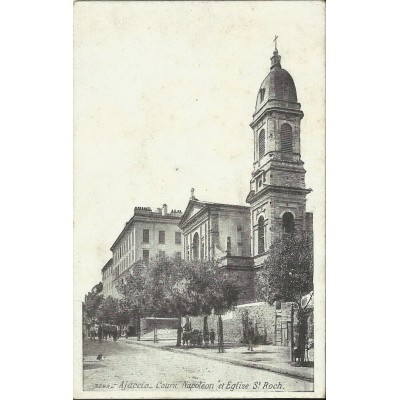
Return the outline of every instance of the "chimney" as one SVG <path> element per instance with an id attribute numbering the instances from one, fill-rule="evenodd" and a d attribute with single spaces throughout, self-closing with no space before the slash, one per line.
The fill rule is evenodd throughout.
<path id="1" fill-rule="evenodd" d="M 168 211 L 167 209 L 167 205 L 165 204 L 163 204 L 162 209 L 162 216 L 166 216 Z"/>

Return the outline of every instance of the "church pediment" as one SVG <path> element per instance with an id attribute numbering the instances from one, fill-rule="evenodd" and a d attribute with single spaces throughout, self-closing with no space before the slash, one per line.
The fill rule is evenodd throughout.
<path id="1" fill-rule="evenodd" d="M 206 207 L 206 205 L 196 200 L 190 200 L 186 209 L 183 215 L 179 224 L 180 228 L 181 227 L 190 219 L 197 214 Z"/>

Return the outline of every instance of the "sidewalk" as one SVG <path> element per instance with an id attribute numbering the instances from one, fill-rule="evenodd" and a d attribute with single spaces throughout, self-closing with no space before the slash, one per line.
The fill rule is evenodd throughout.
<path id="1" fill-rule="evenodd" d="M 136 338 L 121 339 L 133 344 L 161 349 L 162 350 L 185 354 L 190 354 L 208 359 L 216 360 L 237 365 L 266 370 L 305 380 L 312 381 L 314 376 L 314 372 L 312 367 L 296 367 L 290 364 L 290 349 L 286 347 L 267 345 L 260 345 L 254 346 L 254 352 L 247 351 L 247 346 L 230 343 L 225 343 L 226 353 L 218 353 L 217 347 L 213 348 L 182 347 L 177 349 L 176 344 L 176 339 L 172 340 L 161 340 L 156 343 L 149 340 L 145 340 L 137 341 L 137 337 Z"/>

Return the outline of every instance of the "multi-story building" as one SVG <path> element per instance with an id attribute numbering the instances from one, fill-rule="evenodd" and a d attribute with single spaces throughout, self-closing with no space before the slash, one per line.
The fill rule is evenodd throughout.
<path id="1" fill-rule="evenodd" d="M 154 211 L 149 207 L 135 207 L 133 216 L 126 224 L 111 248 L 113 254 L 112 263 L 112 290 L 110 295 L 114 296 L 118 296 L 116 285 L 119 280 L 124 279 L 124 277 L 132 267 L 134 263 L 141 260 L 146 261 L 160 257 L 168 257 L 181 258 L 183 253 L 183 247 L 182 232 L 178 225 L 182 215 L 181 210 L 173 210 L 169 213 L 165 203 L 162 207 Z"/>
<path id="2" fill-rule="evenodd" d="M 306 213 L 306 195 L 312 191 L 306 187 L 304 163 L 301 159 L 300 134 L 300 122 L 304 115 L 298 102 L 296 89 L 293 79 L 289 73 L 281 67 L 281 58 L 276 48 L 271 59 L 270 72 L 263 81 L 257 95 L 255 112 L 250 126 L 253 130 L 254 148 L 253 154 L 254 158 L 250 189 L 246 201 L 251 206 L 252 251 L 255 266 L 260 266 L 267 256 L 267 251 L 274 239 L 284 234 L 298 234 L 305 232 L 312 234 L 312 213 Z"/>
<path id="3" fill-rule="evenodd" d="M 102 293 L 104 297 L 111 296 L 112 294 L 112 271 L 113 259 L 111 258 L 105 265 L 102 269 L 101 271 L 102 273 L 103 293 Z"/>

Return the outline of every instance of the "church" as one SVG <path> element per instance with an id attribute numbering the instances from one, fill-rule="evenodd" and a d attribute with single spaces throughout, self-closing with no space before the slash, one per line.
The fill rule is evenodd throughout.
<path id="1" fill-rule="evenodd" d="M 250 319 L 255 325 L 257 333 L 267 343 L 284 346 L 289 346 L 291 324 L 288 323 L 288 308 L 290 304 L 277 302 L 273 307 L 264 302 L 258 302 L 254 290 L 255 273 L 262 265 L 267 256 L 267 252 L 274 240 L 285 235 L 298 235 L 306 233 L 309 237 L 313 235 L 313 214 L 306 211 L 306 196 L 312 191 L 305 185 L 305 172 L 304 163 L 301 158 L 301 121 L 304 115 L 298 101 L 296 88 L 292 77 L 281 65 L 281 58 L 276 47 L 271 58 L 270 71 L 263 81 L 257 93 L 255 109 L 250 126 L 253 132 L 253 164 L 251 168 L 250 187 L 246 200 L 247 206 L 207 202 L 199 200 L 195 197 L 193 188 L 189 202 L 178 225 L 183 231 L 184 256 L 185 260 L 208 260 L 217 262 L 219 266 L 233 272 L 240 277 L 238 281 L 240 288 L 239 303 L 235 310 L 223 316 L 224 322 L 224 334 L 228 340 L 237 342 L 243 339 L 243 328 Z M 202 330 L 202 319 L 192 318 L 192 326 Z M 209 320 L 210 326 L 216 325 L 216 319 L 211 316 Z"/>
<path id="2" fill-rule="evenodd" d="M 267 252 L 274 240 L 285 235 L 313 235 L 313 214 L 306 211 L 306 196 L 312 191 L 306 187 L 304 163 L 301 159 L 300 126 L 304 114 L 298 101 L 295 84 L 291 76 L 281 65 L 281 58 L 276 47 L 271 58 L 270 71 L 261 84 L 256 96 L 255 110 L 250 125 L 253 137 L 253 165 L 249 166 L 250 174 L 250 184 L 245 206 L 197 200 L 193 188 L 185 211 L 175 210 L 168 213 L 166 204 L 155 212 L 148 207 L 135 207 L 134 215 L 126 224 L 111 248 L 114 257 L 102 268 L 104 295 L 117 296 L 116 284 L 132 269 L 136 261 L 166 256 L 190 260 L 206 260 L 215 262 L 221 267 L 235 274 L 240 289 L 239 300 L 236 310 L 224 315 L 224 334 L 227 340 L 237 342 L 243 339 L 243 328 L 248 320 L 252 320 L 260 337 L 266 342 L 285 346 L 289 344 L 289 321 L 286 308 L 291 304 L 277 302 L 273 307 L 264 302 L 258 302 L 254 288 L 256 272 L 263 264 L 267 256 Z M 203 318 L 192 318 L 192 328 L 203 329 Z M 210 315 L 209 326 L 216 328 L 216 319 Z"/>
<path id="3" fill-rule="evenodd" d="M 208 260 L 217 261 L 221 267 L 242 271 L 250 286 L 249 272 L 262 265 L 266 257 L 267 250 L 275 238 L 288 234 L 305 233 L 312 235 L 313 229 L 313 214 L 306 211 L 306 195 L 312 191 L 306 187 L 304 163 L 301 159 L 300 138 L 300 124 L 304 115 L 298 102 L 296 88 L 292 77 L 281 65 L 281 58 L 276 48 L 271 58 L 270 72 L 262 82 L 256 97 L 256 105 L 250 126 L 253 131 L 253 154 L 254 158 L 250 181 L 250 189 L 246 199 L 249 206 L 232 205 L 200 201 L 194 195 L 194 188 L 186 209 L 178 225 L 183 230 L 184 246 L 184 259 L 189 260 Z M 242 292 L 243 299 L 252 300 L 251 286 Z"/>

